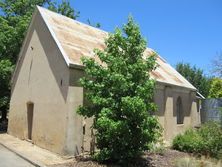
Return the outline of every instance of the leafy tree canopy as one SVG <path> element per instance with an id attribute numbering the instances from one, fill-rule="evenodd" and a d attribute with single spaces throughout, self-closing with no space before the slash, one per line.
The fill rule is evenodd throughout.
<path id="1" fill-rule="evenodd" d="M 9 84 L 10 82 L 10 75 L 13 69 L 13 66 L 9 60 L 0 60 L 0 84 L 1 82 L 0 87 L 0 93 L 3 98 L 0 98 L 0 108 L 6 107 L 9 100 L 10 95 L 9 93 L 11 92 L 7 91 L 1 91 L 4 90 L 8 90 L 10 86 Z"/>
<path id="2" fill-rule="evenodd" d="M 213 72 L 219 77 L 222 77 L 222 52 L 218 57 L 217 56 L 215 60 L 213 60 L 212 64 L 213 68 Z"/>
<path id="3" fill-rule="evenodd" d="M 189 81 L 192 85 L 196 87 L 197 89 L 203 96 L 208 97 L 210 86 L 211 79 L 209 78 L 204 75 L 203 70 L 200 69 L 195 66 L 192 67 L 189 63 L 178 63 L 176 66 L 176 70 Z"/>
<path id="4" fill-rule="evenodd" d="M 78 11 L 76 11 L 70 6 L 70 2 L 68 1 L 63 0 L 62 3 L 57 5 L 55 2 L 49 2 L 49 6 L 48 9 L 61 14 L 66 16 L 75 20 L 79 17 L 80 12 Z"/>
<path id="5" fill-rule="evenodd" d="M 214 78 L 213 80 L 212 78 L 212 82 L 210 88 L 209 94 L 209 98 L 222 98 L 222 79 L 218 78 Z"/>
<path id="6" fill-rule="evenodd" d="M 54 1 L 46 0 L 15 0 L 17 1 L 11 0 L 4 0 L 0 2 L 0 8 L 3 13 L 0 16 L 0 26 L 1 24 L 0 31 L 0 59 L 8 59 L 13 63 L 11 64 L 15 64 L 21 46 L 27 29 L 36 5 L 42 6 L 46 6 L 50 9 L 54 11 L 58 12 L 67 16 L 75 19 L 79 16 L 79 12 L 75 12 L 75 10 L 71 8 L 70 4 L 66 1 L 62 1 L 62 3 L 57 5 Z"/>
<path id="7" fill-rule="evenodd" d="M 153 102 L 153 96 L 155 84 L 155 81 L 151 79 L 149 73 L 156 68 L 156 55 L 154 54 L 144 59 L 143 54 L 146 47 L 146 42 L 142 37 L 138 25 L 136 25 L 131 17 L 130 17 L 126 25 L 123 26 L 123 29 L 116 29 L 114 34 L 110 34 L 107 40 L 105 41 L 106 47 L 104 51 L 95 49 L 95 55 L 99 57 L 103 65 L 99 64 L 92 58 L 83 58 L 82 60 L 85 67 L 86 76 L 80 80 L 81 84 L 87 92 L 86 97 L 91 105 L 87 106 L 81 106 L 78 111 L 79 114 L 88 117 L 94 117 L 94 122 L 93 126 L 96 130 L 97 147 L 101 150 L 96 156 L 97 160 L 104 161 L 108 160 L 121 161 L 128 160 L 139 155 L 141 151 L 147 148 L 148 144 L 156 141 L 160 134 L 160 127 L 156 118 L 151 113 L 156 110 L 156 106 Z"/>
<path id="8" fill-rule="evenodd" d="M 61 4 L 57 4 L 53 1 L 49 0 L 1 0 L 0 3 L 0 34 L 0 70 L 1 68 L 0 77 L 0 105 L 4 108 L 4 113 L 9 103 L 10 89 L 9 84 L 11 76 L 11 72 L 15 64 L 26 32 L 30 21 L 31 17 L 36 5 L 43 6 L 47 7 L 52 10 L 60 13 L 74 19 L 78 17 L 79 13 L 72 9 L 68 1 L 64 1 L 63 0 Z"/>
<path id="9" fill-rule="evenodd" d="M 91 26 L 98 28 L 102 27 L 101 26 L 101 24 L 97 22 L 98 23 L 92 23 L 90 19 L 87 19 L 87 23 Z"/>

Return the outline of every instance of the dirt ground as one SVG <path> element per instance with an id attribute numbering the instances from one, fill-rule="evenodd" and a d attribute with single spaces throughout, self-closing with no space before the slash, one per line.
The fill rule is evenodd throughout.
<path id="1" fill-rule="evenodd" d="M 145 153 L 145 155 L 140 159 L 136 160 L 127 166 L 132 167 L 174 167 L 175 160 L 186 157 L 189 157 L 189 154 L 173 150 L 169 149 L 168 149 L 161 155 L 162 154 Z M 120 167 L 119 165 L 109 164 L 99 164 L 96 162 L 95 162 L 88 158 L 89 159 L 84 158 L 86 159 L 81 158 L 80 160 L 76 159 L 69 163 L 65 164 L 55 165 L 49 167 Z"/>

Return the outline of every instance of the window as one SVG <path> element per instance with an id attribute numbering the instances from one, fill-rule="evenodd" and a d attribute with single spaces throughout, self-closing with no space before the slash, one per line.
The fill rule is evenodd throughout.
<path id="1" fill-rule="evenodd" d="M 178 97 L 177 100 L 176 106 L 177 120 L 177 124 L 183 124 L 183 118 L 184 120 L 183 114 L 182 101 L 180 97 Z"/>

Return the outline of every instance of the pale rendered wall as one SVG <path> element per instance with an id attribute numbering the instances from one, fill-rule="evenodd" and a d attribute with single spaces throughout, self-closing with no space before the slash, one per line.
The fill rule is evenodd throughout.
<path id="1" fill-rule="evenodd" d="M 90 143 L 92 139 L 91 134 L 91 130 L 90 128 L 92 124 L 92 119 L 85 119 L 81 116 L 79 116 L 76 112 L 79 106 L 85 104 L 86 104 L 85 98 L 83 96 L 84 93 L 82 88 L 79 83 L 79 80 L 84 74 L 82 69 L 76 69 L 72 68 L 71 70 L 70 68 L 70 78 L 69 97 L 68 95 L 69 103 L 69 117 L 67 129 L 67 136 L 66 145 L 67 151 L 69 154 L 73 154 L 75 155 L 80 153 L 84 150 L 85 151 L 90 151 Z M 83 126 L 85 126 L 85 135 L 83 135 Z"/>
<path id="2" fill-rule="evenodd" d="M 76 113 L 78 107 L 83 104 L 83 88 L 81 87 L 80 86 L 78 82 L 79 78 L 82 77 L 82 70 L 78 70 L 70 69 L 70 79 L 69 83 L 70 87 L 69 86 L 68 103 L 68 108 L 69 106 L 68 113 L 68 119 L 66 136 L 66 141 L 65 145 L 66 151 L 68 154 L 76 155 L 82 153 L 83 137 L 83 118 Z"/>
<path id="3" fill-rule="evenodd" d="M 18 67 L 17 76 L 14 80 L 12 93 L 11 97 L 9 117 L 9 122 L 8 133 L 23 139 L 27 139 L 28 132 L 27 131 L 27 102 L 34 102 L 34 108 L 32 142 L 37 145 L 57 153 L 63 153 L 64 151 L 65 135 L 67 127 L 67 114 L 68 106 L 66 102 L 69 89 L 69 69 L 65 63 L 62 56 L 56 46 L 55 42 L 51 37 L 42 19 L 37 13 L 34 24 L 29 32 L 26 44 L 23 51 L 24 57 L 19 64 L 22 65 Z"/>
<path id="4" fill-rule="evenodd" d="M 180 88 L 175 86 L 167 86 L 162 84 L 158 84 L 154 99 L 158 107 L 158 110 L 156 114 L 158 117 L 160 122 L 164 129 L 164 139 L 169 142 L 171 142 L 174 137 L 178 134 L 185 131 L 187 128 L 192 127 L 200 123 L 199 120 L 199 113 L 197 112 L 196 93 L 190 90 L 184 88 Z M 184 120 L 183 124 L 177 124 L 176 110 L 176 106 L 177 98 L 180 97 L 182 101 L 182 104 L 184 116 Z"/>

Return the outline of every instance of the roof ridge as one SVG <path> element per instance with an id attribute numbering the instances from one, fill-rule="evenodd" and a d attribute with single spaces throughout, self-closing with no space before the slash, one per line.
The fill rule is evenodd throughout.
<path id="1" fill-rule="evenodd" d="M 63 15 L 59 13 L 55 12 L 43 7 L 37 5 L 37 8 L 41 10 L 46 10 L 44 11 L 52 13 L 61 17 L 63 17 L 67 19 L 71 20 L 76 23 L 81 25 L 86 26 L 95 30 L 98 31 L 102 32 L 103 33 L 108 34 L 110 33 L 106 31 L 96 27 L 94 27 L 85 23 L 81 22 L 77 20 L 75 20 L 66 16 Z"/>

